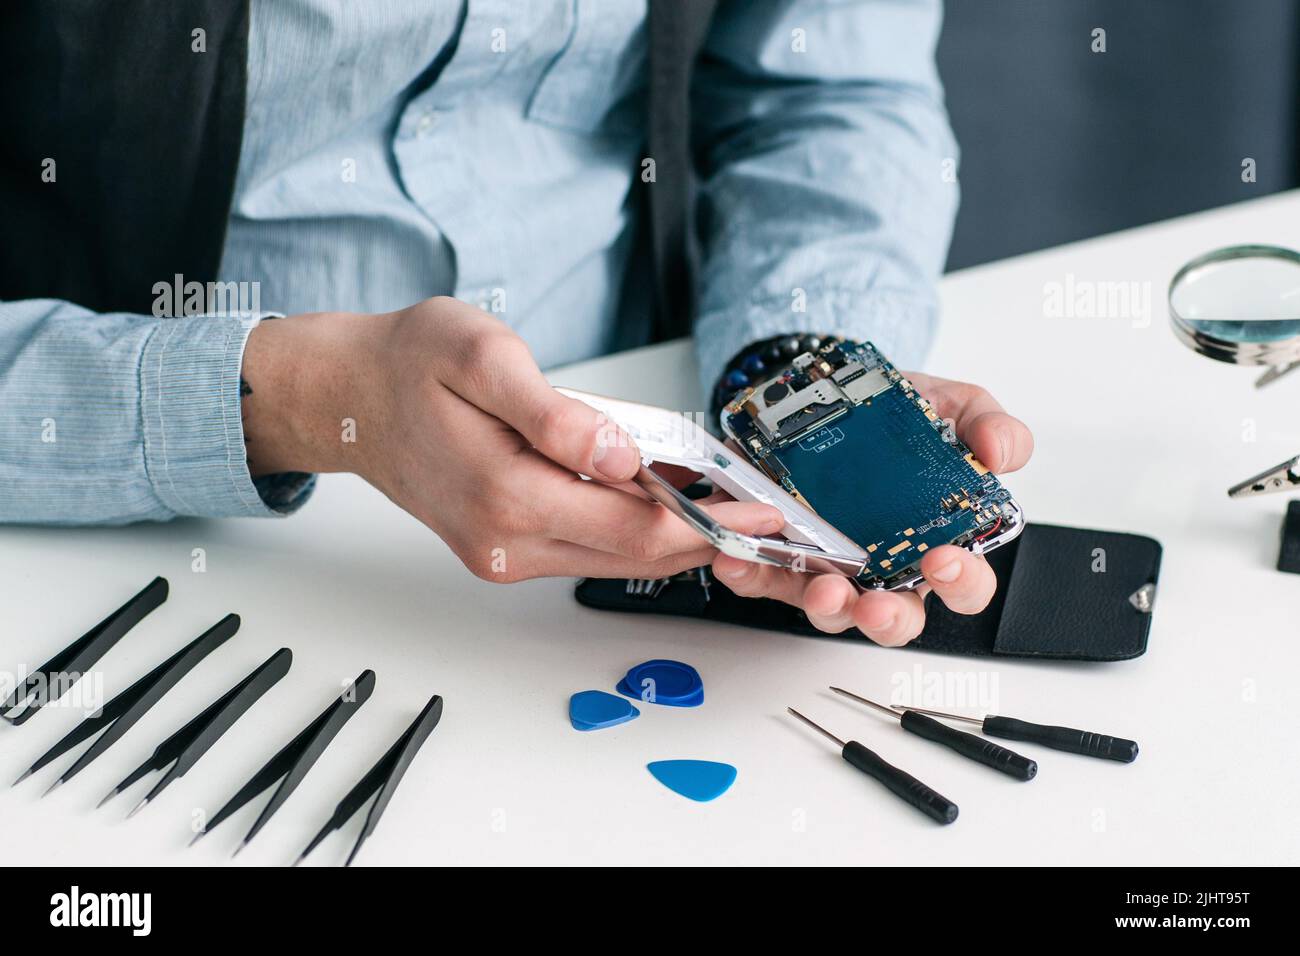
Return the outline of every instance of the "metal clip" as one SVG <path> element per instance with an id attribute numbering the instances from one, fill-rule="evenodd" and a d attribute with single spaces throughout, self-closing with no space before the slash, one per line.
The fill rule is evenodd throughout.
<path id="1" fill-rule="evenodd" d="M 1153 583 L 1146 583 L 1129 596 L 1128 600 L 1136 610 L 1142 613 L 1148 613 L 1152 611 L 1157 586 Z"/>

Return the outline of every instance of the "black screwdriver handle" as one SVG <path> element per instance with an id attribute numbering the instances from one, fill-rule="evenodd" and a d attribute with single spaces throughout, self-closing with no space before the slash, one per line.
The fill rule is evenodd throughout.
<path id="1" fill-rule="evenodd" d="M 1021 781 L 1029 781 L 1037 775 L 1037 765 L 1035 761 L 976 735 L 960 731 L 923 714 L 912 711 L 905 711 L 900 719 L 903 730 L 940 744 L 967 758 Z"/>
<path id="2" fill-rule="evenodd" d="M 845 760 L 864 773 L 881 783 L 894 794 L 940 824 L 951 824 L 958 817 L 958 805 L 932 790 L 912 776 L 885 761 L 872 751 L 856 741 L 849 741 L 843 748 L 842 755 Z"/>
<path id="3" fill-rule="evenodd" d="M 1135 741 L 1059 726 L 1043 725 L 1007 717 L 989 716 L 984 719 L 983 732 L 989 735 L 1007 739 L 1036 743 L 1057 750 L 1097 758 L 1129 763 L 1136 759 L 1139 748 Z"/>

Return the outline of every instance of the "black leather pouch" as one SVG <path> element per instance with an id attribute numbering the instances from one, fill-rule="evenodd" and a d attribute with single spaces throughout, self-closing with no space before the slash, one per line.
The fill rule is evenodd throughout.
<path id="1" fill-rule="evenodd" d="M 921 635 L 906 647 L 958 655 L 1100 661 L 1128 660 L 1146 651 L 1162 549 L 1158 541 L 1139 535 L 1029 523 L 1019 538 L 988 555 L 1000 583 L 991 605 L 976 616 L 955 614 L 932 596 L 927 599 L 927 624 Z M 636 587 L 621 579 L 583 579 L 576 588 L 578 602 L 597 609 L 676 615 L 798 634 L 823 636 L 798 609 L 772 599 L 738 597 L 705 571 L 679 576 L 661 587 Z M 866 639 L 854 629 L 838 636 Z"/>

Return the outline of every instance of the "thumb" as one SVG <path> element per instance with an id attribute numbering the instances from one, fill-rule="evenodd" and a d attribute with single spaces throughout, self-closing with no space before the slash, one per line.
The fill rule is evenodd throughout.
<path id="1" fill-rule="evenodd" d="M 552 460 L 574 471 L 609 482 L 629 481 L 642 465 L 640 452 L 630 436 L 604 414 L 580 401 L 560 394 L 543 381 L 544 392 L 536 394 L 536 406 L 531 415 L 524 416 L 517 427 L 536 449 Z"/>
<path id="2" fill-rule="evenodd" d="M 763 503 L 747 501 L 737 501 L 715 495 L 700 503 L 722 526 L 744 534 L 767 536 L 779 532 L 784 526 L 784 517 L 777 508 Z"/>
<path id="3" fill-rule="evenodd" d="M 518 386 L 504 407 L 485 409 L 513 427 L 544 456 L 569 470 L 608 482 L 626 482 L 635 475 L 641 464 L 640 452 L 630 436 L 604 414 L 580 401 L 558 393 L 539 372 Z"/>
<path id="4" fill-rule="evenodd" d="M 606 416 L 580 401 L 560 394 L 547 382 L 523 341 L 511 333 L 493 333 L 490 346 L 478 350 L 486 357 L 475 375 L 462 370 L 454 374 L 449 384 L 468 401 L 514 428 L 543 455 L 569 470 L 608 482 L 629 481 L 640 467 L 640 453 L 632 439 Z"/>

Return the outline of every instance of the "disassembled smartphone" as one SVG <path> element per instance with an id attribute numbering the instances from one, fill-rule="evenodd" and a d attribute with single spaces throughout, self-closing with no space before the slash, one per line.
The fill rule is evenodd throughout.
<path id="1" fill-rule="evenodd" d="M 980 555 L 1014 539 L 1024 527 L 1023 513 L 1011 495 L 914 388 L 871 344 L 839 341 L 799 355 L 767 379 L 738 393 L 721 413 L 721 428 L 745 457 L 712 436 L 701 422 L 665 409 L 564 389 L 559 390 L 591 405 L 629 433 L 643 454 L 643 466 L 635 480 L 646 492 L 686 520 L 722 552 L 744 559 L 803 571 L 837 573 L 850 577 L 862 588 L 902 590 L 921 584 L 920 562 L 926 550 L 950 543 Z M 756 500 L 779 508 L 786 520 L 785 539 L 745 535 L 725 528 L 649 467 L 655 461 L 693 469 L 739 500 Z"/>

